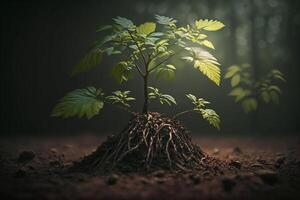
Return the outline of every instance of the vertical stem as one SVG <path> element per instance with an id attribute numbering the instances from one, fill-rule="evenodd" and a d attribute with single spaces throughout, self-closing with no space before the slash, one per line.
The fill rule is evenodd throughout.
<path id="1" fill-rule="evenodd" d="M 144 77 L 143 76 L 144 80 L 144 102 L 143 109 L 143 113 L 146 114 L 148 113 L 148 71 L 146 71 L 146 73 Z"/>

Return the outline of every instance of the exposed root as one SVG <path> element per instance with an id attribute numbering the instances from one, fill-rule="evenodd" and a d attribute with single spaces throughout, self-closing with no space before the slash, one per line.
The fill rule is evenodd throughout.
<path id="1" fill-rule="evenodd" d="M 126 128 L 121 133 L 111 136 L 93 153 L 74 165 L 73 169 L 80 169 L 86 171 L 106 172 L 113 171 L 131 172 L 148 171 L 152 171 L 157 169 L 187 171 L 192 171 L 202 169 L 205 167 L 205 160 L 208 156 L 197 146 L 192 144 L 190 135 L 178 121 L 169 118 L 158 113 L 151 112 L 147 115 L 138 114 L 133 117 Z"/>

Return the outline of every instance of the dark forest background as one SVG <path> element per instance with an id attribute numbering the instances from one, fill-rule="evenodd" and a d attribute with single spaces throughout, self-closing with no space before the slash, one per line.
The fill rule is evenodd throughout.
<path id="1" fill-rule="evenodd" d="M 70 73 L 72 69 L 78 62 L 96 38 L 103 36 L 96 33 L 96 29 L 99 25 L 110 24 L 112 17 L 121 16 L 131 19 L 137 24 L 147 21 L 154 21 L 154 14 L 158 14 L 173 17 L 181 23 L 190 23 L 194 20 L 202 18 L 217 19 L 223 22 L 226 26 L 224 30 L 209 34 L 216 47 L 214 53 L 222 65 L 223 73 L 228 66 L 237 63 L 251 63 L 256 70 L 259 77 L 275 66 L 286 75 L 287 83 L 283 85 L 283 95 L 279 106 L 268 105 L 260 107 L 254 125 L 258 134 L 281 134 L 298 133 L 300 129 L 300 62 L 299 55 L 300 17 L 300 0 L 199 0 L 193 1 L 181 0 L 139 1 L 135 0 L 119 1 L 114 0 L 106 1 L 27 1 L 2 1 L 1 10 L 1 121 L 0 134 L 33 134 L 37 135 L 56 134 L 70 134 L 90 132 L 94 133 L 105 134 L 122 129 L 130 117 L 122 111 L 107 105 L 101 115 L 91 120 L 69 119 L 65 120 L 49 117 L 51 110 L 57 101 L 67 92 L 76 88 L 81 88 L 91 85 L 102 87 L 105 91 L 118 90 L 119 86 L 108 74 L 114 60 L 107 59 L 94 71 L 70 78 Z M 154 104 L 150 109 L 171 114 L 189 108 L 189 103 L 185 100 L 184 93 L 192 93 L 201 96 L 212 102 L 212 106 L 220 115 L 222 119 L 222 134 L 251 134 L 253 116 L 244 114 L 241 107 L 232 100 L 227 94 L 230 89 L 228 82 L 222 80 L 221 87 L 216 86 L 199 72 L 189 66 L 181 66 L 174 81 L 169 82 L 153 80 L 153 85 L 161 87 L 163 91 L 174 95 L 180 105 L 171 108 Z M 198 115 L 190 115 L 181 121 L 195 134 L 221 134 L 207 124 Z M 119 88 L 132 90 L 135 97 L 142 99 L 142 82 L 137 78 L 124 84 Z M 141 109 L 141 101 L 133 107 Z"/>

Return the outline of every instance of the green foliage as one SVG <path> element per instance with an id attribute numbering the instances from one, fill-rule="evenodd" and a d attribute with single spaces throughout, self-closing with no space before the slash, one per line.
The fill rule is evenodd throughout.
<path id="1" fill-rule="evenodd" d="M 122 82 L 127 81 L 131 78 L 133 77 L 132 71 L 133 65 L 131 62 L 121 61 L 123 62 L 119 62 L 116 66 L 115 65 L 112 69 L 111 73 L 113 77 L 117 82 L 121 84 Z"/>
<path id="2" fill-rule="evenodd" d="M 148 87 L 149 91 L 149 92 L 148 96 L 150 101 L 152 101 L 156 99 L 162 104 L 167 103 L 170 107 L 173 104 L 177 105 L 176 104 L 176 100 L 170 95 L 161 93 L 159 90 L 159 89 L 152 87 Z"/>
<path id="3" fill-rule="evenodd" d="M 167 80 L 169 80 L 173 79 L 175 75 L 175 71 L 176 69 L 174 65 L 168 64 L 165 66 L 163 66 L 157 69 L 156 71 L 157 73 L 156 78 L 159 79 L 163 77 L 164 78 Z"/>
<path id="4" fill-rule="evenodd" d="M 103 108 L 104 104 L 104 102 L 100 99 L 103 95 L 102 91 L 101 89 L 97 89 L 94 87 L 89 87 L 85 89 L 77 89 L 73 91 L 66 94 L 59 102 L 54 108 L 52 112 L 52 116 L 59 117 L 67 118 L 76 116 L 80 117 L 80 118 L 85 116 L 88 120 L 89 119 L 98 114 L 99 114 L 99 111 Z"/>
<path id="5" fill-rule="evenodd" d="M 114 19 L 116 25 L 119 25 L 123 28 L 128 29 L 132 29 L 136 27 L 131 20 L 130 20 L 126 18 L 120 17 L 118 17 Z"/>
<path id="6" fill-rule="evenodd" d="M 214 110 L 206 108 L 206 105 L 211 103 L 210 102 L 206 101 L 202 98 L 197 98 L 195 95 L 189 94 L 185 96 L 191 101 L 194 106 L 193 111 L 202 115 L 203 119 L 207 120 L 209 123 L 210 124 L 219 130 L 220 128 L 220 118 L 219 116 Z"/>
<path id="7" fill-rule="evenodd" d="M 92 50 L 87 54 L 86 55 L 74 69 L 72 73 L 72 76 L 84 72 L 88 71 L 92 69 L 97 66 L 101 62 L 102 58 L 102 54 L 103 54 L 100 50 L 94 49 L 96 50 Z"/>
<path id="8" fill-rule="evenodd" d="M 116 65 L 113 70 L 113 76 L 119 84 L 128 80 L 134 75 L 133 70 L 138 68 L 142 76 L 142 65 L 148 65 L 149 72 L 156 71 L 158 79 L 163 77 L 167 79 L 171 79 L 175 76 L 174 69 L 170 67 L 175 64 L 168 63 L 176 53 L 189 54 L 182 57 L 189 61 L 194 62 L 193 66 L 218 85 L 220 84 L 220 65 L 215 57 L 207 51 L 199 47 L 215 48 L 212 42 L 207 39 L 207 35 L 202 33 L 202 31 L 215 31 L 224 27 L 224 24 L 218 21 L 208 20 L 196 20 L 193 25 L 177 26 L 177 20 L 169 17 L 155 15 L 157 23 L 153 22 L 145 22 L 137 27 L 131 20 L 121 17 L 114 18 L 112 25 L 108 25 L 98 28 L 98 32 L 108 31 L 112 32 L 103 39 L 96 41 L 92 49 L 79 65 L 74 70 L 74 74 L 90 70 L 99 63 L 104 52 L 107 56 L 118 55 L 122 56 L 127 55 L 128 60 L 124 60 Z M 175 52 L 179 48 L 179 52 Z"/>
<path id="9" fill-rule="evenodd" d="M 137 34 L 144 35 L 146 36 L 155 31 L 156 27 L 156 24 L 152 22 L 147 22 L 143 24 L 141 24 L 138 28 L 137 26 L 136 32 L 137 30 Z"/>
<path id="10" fill-rule="evenodd" d="M 206 19 L 204 20 L 197 20 L 195 21 L 195 25 L 197 29 L 203 29 L 207 31 L 215 31 L 219 30 L 225 26 L 222 22 L 215 20 L 210 20 Z"/>
<path id="11" fill-rule="evenodd" d="M 205 31 L 217 31 L 224 27 L 224 23 L 214 20 L 197 20 L 190 24 L 182 26 L 177 24 L 177 20 L 165 16 L 155 15 L 155 21 L 151 22 L 147 22 L 137 25 L 129 19 L 122 17 L 118 17 L 114 18 L 112 24 L 99 27 L 96 31 L 106 35 L 101 39 L 96 41 L 87 54 L 74 69 L 72 75 L 74 75 L 91 70 L 101 62 L 103 56 L 115 56 L 119 57 L 118 61 L 111 69 L 111 75 L 117 82 L 121 84 L 131 79 L 138 73 L 144 80 L 145 86 L 148 86 L 148 76 L 155 74 L 157 79 L 165 79 L 169 80 L 174 78 L 176 69 L 172 59 L 174 56 L 178 56 L 189 63 L 216 84 L 220 86 L 220 64 L 217 60 L 207 49 L 215 49 L 214 45 L 209 39 Z M 97 114 L 103 106 L 103 101 L 128 109 L 131 101 L 136 100 L 129 96 L 130 91 L 116 91 L 104 98 L 100 90 L 93 88 L 74 90 L 65 96 L 54 109 L 53 116 L 71 117 L 72 116 L 81 116 L 85 115 L 90 118 Z M 188 94 L 188 98 L 191 99 L 195 106 L 194 111 L 200 113 L 209 123 L 218 128 L 220 121 L 219 116 L 212 110 L 204 107 L 208 102 Z M 176 100 L 170 95 L 161 93 L 158 88 L 148 87 L 143 87 L 147 89 L 149 103 L 150 102 L 157 99 L 161 104 L 176 105 Z M 144 104 L 148 103 L 146 97 Z"/>
<path id="12" fill-rule="evenodd" d="M 111 93 L 113 94 L 109 96 L 106 96 L 105 98 L 108 102 L 112 104 L 116 104 L 124 107 L 129 108 L 131 107 L 129 103 L 130 103 L 130 102 L 135 100 L 135 98 L 129 96 L 130 92 L 131 91 L 124 91 L 124 92 L 117 90 L 119 91 L 115 91 Z"/>
<path id="13" fill-rule="evenodd" d="M 208 121 L 211 125 L 219 130 L 220 130 L 220 118 L 219 116 L 214 110 L 210 109 L 200 109 L 197 111 L 201 113 L 203 118 Z"/>
<path id="14" fill-rule="evenodd" d="M 164 25 L 171 26 L 175 26 L 175 23 L 178 21 L 173 19 L 173 18 L 157 15 L 155 15 L 155 19 L 156 18 L 158 23 Z"/>
<path id="15" fill-rule="evenodd" d="M 194 62 L 194 67 L 198 69 L 211 80 L 216 84 L 219 86 L 220 84 L 220 75 L 221 71 L 219 67 L 218 66 L 220 65 L 215 57 L 207 51 L 204 50 L 198 47 L 192 47 L 194 48 L 187 47 L 186 50 L 187 48 L 190 52 L 191 56 L 185 56 L 181 58 L 183 59 L 190 62 Z"/>
<path id="16" fill-rule="evenodd" d="M 227 70 L 224 77 L 226 79 L 230 79 L 232 89 L 229 93 L 229 96 L 233 96 L 236 102 L 240 102 L 246 114 L 247 113 L 257 110 L 259 102 L 265 103 L 269 103 L 271 102 L 275 104 L 279 104 L 279 97 L 282 92 L 278 84 L 278 81 L 285 81 L 284 76 L 278 69 L 274 69 L 269 72 L 266 77 L 258 81 L 255 81 L 252 75 L 251 66 L 248 64 L 244 64 L 240 66 L 236 65 L 230 66 Z"/>

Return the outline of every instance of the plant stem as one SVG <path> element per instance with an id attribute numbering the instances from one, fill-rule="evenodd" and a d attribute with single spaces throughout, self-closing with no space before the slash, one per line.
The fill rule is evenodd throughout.
<path id="1" fill-rule="evenodd" d="M 178 118 L 178 117 L 183 115 L 186 114 L 193 112 L 195 111 L 193 110 L 185 110 L 187 111 L 180 112 L 174 115 L 173 118 L 174 119 Z"/>
<path id="2" fill-rule="evenodd" d="M 147 70 L 146 73 L 144 77 L 143 76 L 144 80 L 144 100 L 143 111 L 141 111 L 145 114 L 149 113 L 148 112 L 148 76 L 149 72 Z"/>
<path id="3" fill-rule="evenodd" d="M 138 66 L 136 64 L 136 67 L 138 70 L 144 81 L 144 89 L 143 87 L 144 93 L 144 103 L 142 112 L 145 114 L 149 113 L 148 112 L 148 81 L 149 69 L 148 71 L 149 64 L 151 60 L 149 56 L 149 58 L 147 62 L 146 59 L 143 53 L 141 48 L 138 43 L 134 38 L 132 34 L 131 34 L 129 30 L 127 30 L 131 38 L 134 42 L 138 49 L 144 63 L 145 69 L 145 73 L 143 74 Z"/>

